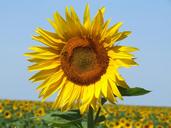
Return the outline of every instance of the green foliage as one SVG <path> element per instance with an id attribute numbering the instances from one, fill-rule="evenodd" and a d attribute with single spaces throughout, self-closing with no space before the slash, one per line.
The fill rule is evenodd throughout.
<path id="1" fill-rule="evenodd" d="M 83 128 L 82 123 L 81 125 L 82 118 L 78 110 L 70 110 L 72 111 L 62 112 L 58 111 L 52 112 L 43 117 L 42 116 L 42 120 L 43 120 L 47 123 L 48 123 L 49 128 L 50 127 L 63 128 Z"/>
<path id="2" fill-rule="evenodd" d="M 99 123 L 105 121 L 106 119 L 104 115 L 99 116 L 96 120 L 96 123 Z"/>
<path id="3" fill-rule="evenodd" d="M 138 87 L 130 88 L 123 88 L 119 86 L 118 87 L 118 88 L 122 96 L 137 96 L 144 95 L 150 92 L 152 92 L 143 88 Z"/>

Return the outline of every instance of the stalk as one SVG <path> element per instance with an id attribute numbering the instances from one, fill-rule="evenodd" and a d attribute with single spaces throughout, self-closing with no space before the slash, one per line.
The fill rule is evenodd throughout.
<path id="1" fill-rule="evenodd" d="M 95 124 L 93 114 L 93 108 L 91 107 L 89 107 L 88 116 L 87 128 L 95 128 Z"/>

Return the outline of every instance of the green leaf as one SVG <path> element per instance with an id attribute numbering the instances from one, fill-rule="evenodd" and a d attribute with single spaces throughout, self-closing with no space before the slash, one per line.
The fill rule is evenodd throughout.
<path id="1" fill-rule="evenodd" d="M 82 128 L 82 123 L 81 125 L 82 118 L 79 111 L 77 110 L 70 110 L 72 111 L 62 112 L 58 111 L 52 112 L 41 118 L 47 123 L 48 123 L 48 125 L 52 127 L 67 128 Z"/>
<path id="2" fill-rule="evenodd" d="M 104 121 L 105 120 L 106 120 L 105 116 L 103 115 L 101 116 L 100 116 L 96 119 L 96 123 L 99 123 Z"/>
<path id="3" fill-rule="evenodd" d="M 143 88 L 138 87 L 130 88 L 125 89 L 127 88 L 123 88 L 119 86 L 118 87 L 118 88 L 122 96 L 137 96 L 144 95 L 152 91 L 147 90 Z"/>

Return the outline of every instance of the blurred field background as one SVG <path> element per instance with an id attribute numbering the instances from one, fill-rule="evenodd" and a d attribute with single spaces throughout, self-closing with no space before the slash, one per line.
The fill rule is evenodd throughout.
<path id="1" fill-rule="evenodd" d="M 98 125 L 99 128 L 171 128 L 171 108 L 169 107 L 161 107 L 143 106 L 139 106 L 117 105 L 106 104 L 104 108 L 102 110 L 100 114 L 101 115 L 105 115 L 106 119 L 108 119 L 104 122 L 99 124 Z M 49 127 L 47 123 L 41 118 L 47 114 L 45 113 L 49 113 L 53 111 L 55 111 L 51 109 L 52 102 L 47 102 L 43 103 L 38 101 L 16 100 L 12 100 L 7 99 L 3 100 L 0 100 L 0 128 L 45 128 Z M 87 117 L 82 117 L 85 118 Z"/>

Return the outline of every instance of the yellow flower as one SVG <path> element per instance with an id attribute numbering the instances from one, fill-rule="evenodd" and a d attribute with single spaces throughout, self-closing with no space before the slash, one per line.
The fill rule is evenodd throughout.
<path id="1" fill-rule="evenodd" d="M 17 118 L 21 118 L 23 115 L 22 111 L 18 111 L 15 113 Z"/>
<path id="2" fill-rule="evenodd" d="M 114 128 L 115 127 L 115 123 L 114 122 L 110 122 L 108 128 Z"/>
<path id="3" fill-rule="evenodd" d="M 12 108 L 14 109 L 12 110 L 17 110 L 18 109 L 17 102 L 14 102 Z"/>
<path id="4" fill-rule="evenodd" d="M 39 108 L 36 110 L 34 115 L 37 117 L 40 117 L 45 115 L 45 111 L 44 108 L 40 107 L 42 108 Z"/>
<path id="5" fill-rule="evenodd" d="M 0 104 L 0 113 L 4 112 L 3 111 L 3 107 L 4 108 L 1 102 Z"/>
<path id="6" fill-rule="evenodd" d="M 143 128 L 154 128 L 154 125 L 146 123 L 144 125 L 143 123 Z"/>
<path id="7" fill-rule="evenodd" d="M 94 109 L 99 106 L 101 97 L 105 98 L 114 104 L 116 101 L 116 97 L 122 98 L 117 86 L 120 86 L 124 88 L 128 88 L 127 84 L 123 78 L 118 72 L 118 68 L 123 67 L 129 68 L 138 64 L 134 60 L 135 57 L 130 53 L 137 50 L 137 48 L 125 46 L 116 45 L 116 42 L 121 40 L 127 37 L 131 32 L 127 31 L 119 32 L 122 22 L 120 22 L 110 27 L 109 26 L 110 20 L 104 21 L 103 17 L 105 8 L 100 9 L 91 21 L 90 16 L 89 6 L 87 5 L 85 9 L 83 22 L 82 24 L 72 6 L 70 9 L 66 8 L 66 18 L 61 17 L 57 11 L 54 15 L 54 19 L 53 21 L 49 19 L 49 21 L 53 28 L 54 28 L 55 32 L 50 32 L 45 30 L 41 28 L 37 28 L 36 32 L 39 36 L 32 36 L 33 39 L 40 42 L 46 46 L 33 46 L 29 48 L 34 52 L 24 54 L 30 57 L 28 60 L 34 63 L 32 66 L 29 66 L 29 71 L 39 71 L 33 76 L 29 79 L 35 82 L 42 81 L 41 85 L 36 89 L 40 90 L 40 96 L 45 100 L 53 94 L 57 93 L 58 95 L 53 105 L 54 108 L 59 108 L 63 110 L 67 110 L 75 106 L 77 106 L 83 114 L 90 106 Z"/>
<path id="8" fill-rule="evenodd" d="M 11 103 L 10 99 L 6 99 L 4 102 L 5 105 L 9 105 Z"/>
<path id="9" fill-rule="evenodd" d="M 119 119 L 119 121 L 121 124 L 125 124 L 127 120 L 125 120 L 127 119 L 123 117 Z"/>
<path id="10" fill-rule="evenodd" d="M 5 111 L 4 112 L 4 118 L 6 119 L 10 119 L 12 116 L 11 112 L 7 110 Z"/>
<path id="11" fill-rule="evenodd" d="M 165 128 L 161 125 L 157 125 L 156 128 Z"/>
<path id="12" fill-rule="evenodd" d="M 116 127 L 120 127 L 122 125 L 117 121 L 115 122 L 114 123 L 115 128 Z"/>
<path id="13" fill-rule="evenodd" d="M 134 126 L 137 128 L 142 128 L 142 122 L 138 121 L 136 122 L 135 122 Z"/>

